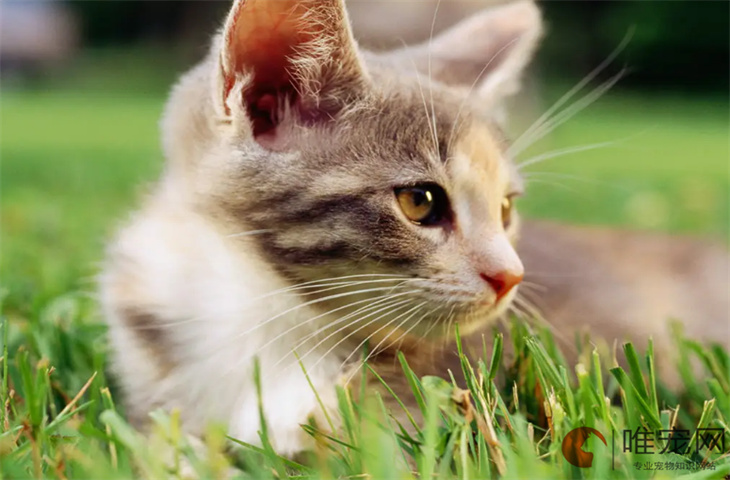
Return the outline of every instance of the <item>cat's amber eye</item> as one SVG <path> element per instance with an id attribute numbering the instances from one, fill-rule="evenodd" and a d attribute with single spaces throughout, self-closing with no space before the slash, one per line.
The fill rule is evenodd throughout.
<path id="1" fill-rule="evenodd" d="M 513 196 L 510 195 L 503 198 L 501 205 L 501 217 L 504 230 L 508 229 L 511 224 L 512 220 L 513 200 Z"/>
<path id="2" fill-rule="evenodd" d="M 402 211 L 409 220 L 414 223 L 420 225 L 437 225 L 447 220 L 449 210 L 448 199 L 445 193 L 441 187 L 435 184 L 423 184 L 415 186 L 399 188 L 395 189 L 396 198 Z"/>

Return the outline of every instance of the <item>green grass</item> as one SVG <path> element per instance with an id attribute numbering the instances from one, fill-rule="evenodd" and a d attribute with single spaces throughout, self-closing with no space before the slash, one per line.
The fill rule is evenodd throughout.
<path id="1" fill-rule="evenodd" d="M 539 153 L 584 145 L 611 143 L 606 147 L 560 156 L 527 168 L 526 172 L 535 172 L 534 184 L 528 183 L 529 193 L 522 205 L 528 215 L 553 218 L 589 224 L 607 224 L 665 231 L 726 235 L 729 226 L 730 146 L 727 133 L 730 126 L 727 97 L 699 98 L 632 93 L 609 92 L 606 96 L 564 125 L 535 149 Z"/>
<path id="2" fill-rule="evenodd" d="M 581 342 L 580 363 L 567 366 L 548 331 L 531 332 L 528 327 L 515 322 L 511 334 L 517 361 L 505 366 L 500 355 L 502 337 L 496 334 L 491 359 L 484 358 L 473 364 L 463 358 L 464 385 L 434 377 L 415 378 L 403 357 L 404 374 L 411 376 L 425 422 L 408 431 L 386 412 L 381 395 L 364 397 L 360 391 L 339 391 L 339 411 L 345 428 L 335 434 L 322 433 L 315 424 L 302 427 L 317 440 L 318 447 L 295 462 L 275 456 L 263 429 L 261 448 L 229 439 L 241 447 L 230 452 L 223 429 L 212 425 L 205 437 L 206 449 L 195 448 L 180 432 L 179 412 L 153 414 L 152 434 L 143 436 L 128 425 L 114 403 L 103 375 L 103 350 L 88 337 L 67 346 L 76 328 L 62 322 L 53 329 L 60 338 L 41 332 L 12 355 L 10 362 L 4 362 L 3 397 L 9 384 L 11 389 L 0 446 L 0 465 L 5 478 L 131 478 L 141 474 L 148 478 L 179 478 L 184 467 L 203 478 L 316 478 L 569 478 L 619 479 L 638 478 L 671 478 L 682 475 L 692 479 L 715 479 L 730 474 L 730 459 L 707 447 L 680 453 L 661 453 L 668 444 L 655 434 L 651 453 L 622 453 L 624 432 L 718 428 L 726 431 L 730 401 L 728 352 L 703 348 L 677 335 L 677 351 L 702 363 L 706 372 L 698 377 L 686 368 L 678 368 L 685 389 L 679 397 L 656 383 L 651 346 L 645 358 L 637 355 L 631 343 L 623 346 L 629 369 L 612 366 L 613 361 Z M 579 469 L 566 462 L 561 452 L 561 439 L 572 429 L 585 426 L 597 429 L 608 442 L 605 446 L 592 436 L 583 449 L 593 453 L 592 467 Z M 66 367 L 84 371 L 90 378 L 70 377 Z M 44 337 L 47 357 L 37 354 L 44 346 L 39 340 Z M 68 358 L 71 347 L 80 358 Z M 664 470 L 670 463 L 683 469 Z"/>
<path id="3" fill-rule="evenodd" d="M 179 433 L 179 417 L 156 414 L 153 438 L 144 438 L 129 427 L 115 398 L 114 382 L 105 376 L 106 354 L 105 329 L 93 302 L 93 280 L 106 238 L 161 169 L 157 124 L 164 100 L 163 87 L 174 79 L 172 71 L 157 72 L 149 85 L 138 71 L 150 68 L 148 63 L 129 69 L 128 79 L 109 74 L 108 59 L 102 67 L 83 65 L 82 72 L 35 89 L 3 90 L 0 107 L 2 235 L 0 265 L 2 276 L 2 413 L 0 417 L 0 478 L 118 478 L 175 476 L 174 465 L 188 463 L 204 477 L 221 477 L 233 461 L 241 477 L 376 478 L 650 478 L 691 474 L 693 478 L 719 478 L 730 473 L 727 456 L 715 462 L 716 471 L 647 471 L 634 469 L 634 462 L 682 462 L 704 458 L 707 449 L 694 456 L 619 454 L 623 429 L 676 425 L 693 430 L 699 425 L 726 429 L 730 410 L 730 360 L 724 350 L 695 344 L 677 335 L 678 372 L 683 382 L 682 392 L 668 390 L 654 380 L 653 357 L 638 357 L 631 346 L 623 347 L 628 371 L 617 368 L 611 354 L 595 352 L 585 340 L 576 341 L 581 352 L 579 364 L 566 365 L 550 334 L 515 324 L 509 340 L 518 354 L 514 363 L 504 361 L 500 349 L 485 352 L 481 362 L 464 366 L 466 381 L 455 385 L 432 378 L 411 379 L 423 399 L 423 424 L 417 432 L 400 429 L 375 397 L 360 402 L 359 393 L 340 392 L 340 407 L 347 429 L 328 439 L 311 426 L 307 430 L 320 439 L 319 449 L 296 463 L 276 457 L 266 448 L 245 447 L 225 456 L 225 435 L 219 427 L 211 426 L 204 455 L 193 449 Z M 557 131 L 525 156 L 587 143 L 617 141 L 613 146 L 552 159 L 531 169 L 529 193 L 518 205 L 525 214 L 583 223 L 604 224 L 724 236 L 728 229 L 728 99 L 691 99 L 658 95 L 614 92 Z M 592 426 L 617 443 L 612 467 L 610 449 L 591 437 L 589 450 L 595 452 L 594 467 L 580 470 L 569 465 L 560 454 L 561 437 L 577 426 Z M 162 462 L 162 451 L 173 451 L 187 462 Z M 700 363 L 705 373 L 697 376 L 686 365 Z"/>

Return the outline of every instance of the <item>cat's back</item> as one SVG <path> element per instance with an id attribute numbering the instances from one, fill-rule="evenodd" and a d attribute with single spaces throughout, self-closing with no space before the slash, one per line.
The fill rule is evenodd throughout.
<path id="1" fill-rule="evenodd" d="M 595 337 L 643 340 L 652 335 L 656 337 L 667 332 L 669 320 L 682 320 L 690 337 L 728 343 L 730 334 L 730 301 L 727 288 L 730 271 L 730 255 L 720 244 L 696 238 L 607 228 L 570 226 L 542 221 L 529 221 L 524 223 L 519 250 L 526 267 L 527 281 L 535 284 L 531 296 L 549 321 L 565 331 L 589 327 Z"/>

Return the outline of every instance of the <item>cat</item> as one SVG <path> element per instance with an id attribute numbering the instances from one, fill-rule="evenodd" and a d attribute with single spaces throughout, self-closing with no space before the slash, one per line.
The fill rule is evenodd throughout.
<path id="1" fill-rule="evenodd" d="M 360 49 L 354 40 L 342 0 L 236 0 L 206 59 L 183 76 L 171 94 L 161 125 L 166 164 L 160 180 L 110 244 L 100 281 L 100 298 L 113 349 L 113 368 L 119 380 L 131 422 L 143 427 L 151 410 L 180 408 L 186 432 L 199 435 L 210 421 L 225 423 L 231 436 L 256 445 L 260 426 L 254 371 L 258 361 L 263 405 L 271 444 L 282 455 L 293 455 L 312 445 L 300 424 L 323 415 L 315 391 L 326 409 L 335 405 L 335 386 L 346 384 L 357 375 L 366 341 L 373 365 L 380 363 L 395 387 L 404 379 L 387 366 L 399 348 L 432 367 L 435 355 L 458 321 L 462 335 L 478 335 L 510 309 L 527 268 L 553 268 L 552 250 L 582 237 L 583 233 L 527 224 L 520 242 L 521 220 L 512 203 L 524 189 L 501 126 L 505 100 L 519 90 L 520 78 L 542 34 L 541 14 L 533 2 L 525 0 L 482 11 L 420 45 L 377 54 Z M 570 285 L 556 285 L 554 299 L 570 297 Z"/>

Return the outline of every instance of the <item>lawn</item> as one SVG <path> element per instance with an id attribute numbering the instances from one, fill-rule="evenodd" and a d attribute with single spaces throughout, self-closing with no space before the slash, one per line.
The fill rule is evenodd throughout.
<path id="1" fill-rule="evenodd" d="M 224 433 L 212 426 L 206 455 L 191 449 L 179 434 L 176 416 L 156 415 L 153 439 L 144 439 L 126 424 L 120 406 L 115 406 L 113 381 L 106 378 L 104 329 L 93 302 L 94 277 L 106 240 L 161 169 L 157 124 L 172 71 L 164 71 L 151 80 L 132 62 L 119 79 L 102 66 L 57 82 L 3 90 L 0 107 L 2 236 L 0 263 L 3 296 L 2 431 L 0 438 L 0 478 L 85 478 L 177 475 L 159 452 L 169 449 L 186 458 L 203 477 L 221 477 L 233 456 L 223 456 Z M 651 355 L 637 355 L 632 346 L 623 347 L 630 366 L 626 373 L 583 341 L 580 365 L 566 365 L 548 333 L 516 324 L 510 339 L 519 355 L 515 365 L 504 365 L 499 351 L 485 352 L 484 363 L 464 366 L 471 403 L 456 404 L 451 397 L 465 392 L 432 378 L 412 379 L 427 420 L 412 434 L 398 429 L 375 402 L 354 402 L 342 391 L 341 413 L 352 420 L 338 439 L 321 437 L 320 450 L 298 463 L 280 459 L 264 448 L 245 447 L 235 455 L 240 475 L 255 478 L 295 476 L 405 478 L 433 476 L 469 478 L 640 478 L 687 475 L 693 478 L 721 478 L 730 473 L 730 462 L 705 449 L 697 453 L 640 455 L 618 452 L 623 430 L 709 427 L 727 429 L 730 409 L 729 361 L 727 352 L 676 338 L 685 392 L 670 392 L 655 383 Z M 725 237 L 729 227 L 728 98 L 614 91 L 585 110 L 526 153 L 523 159 L 568 147 L 608 142 L 612 145 L 554 158 L 529 168 L 528 193 L 518 205 L 527 216 Z M 589 450 L 595 452 L 595 465 L 588 469 L 573 468 L 560 454 L 562 436 L 577 426 L 591 426 L 615 439 L 616 454 L 591 437 Z M 689 357 L 704 365 L 706 376 L 695 376 L 686 367 Z M 686 469 L 703 459 L 715 460 L 715 470 Z M 642 469 L 647 462 L 662 463 L 662 470 Z M 561 88 L 545 88 L 545 97 L 553 98 Z M 657 452 L 667 443 L 656 439 Z M 671 463 L 681 464 L 683 469 L 669 469 Z"/>

